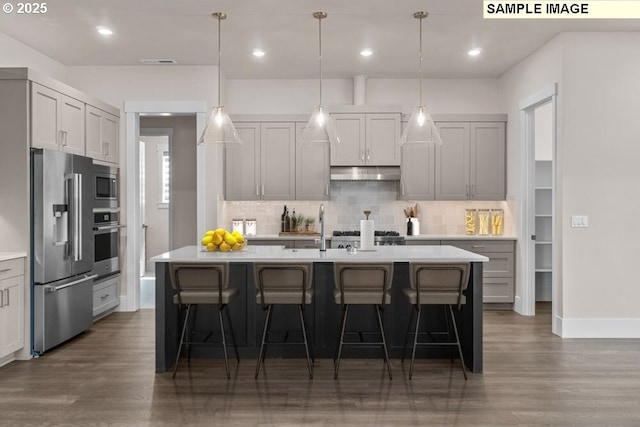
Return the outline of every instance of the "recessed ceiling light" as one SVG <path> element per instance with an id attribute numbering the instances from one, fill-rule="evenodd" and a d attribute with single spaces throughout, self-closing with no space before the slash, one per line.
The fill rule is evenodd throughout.
<path id="1" fill-rule="evenodd" d="M 113 33 L 114 32 L 110 29 L 105 27 L 98 27 L 96 28 L 99 34 L 106 36 L 112 35 Z"/>
<path id="2" fill-rule="evenodd" d="M 360 53 L 360 55 L 364 57 L 368 57 L 372 55 L 373 53 L 373 51 L 369 48 L 364 48 Z"/>
<path id="3" fill-rule="evenodd" d="M 254 49 L 252 53 L 254 57 L 261 57 L 265 56 L 265 51 L 261 49 Z"/>
<path id="4" fill-rule="evenodd" d="M 477 56 L 481 54 L 482 50 L 481 48 L 473 48 L 467 52 L 469 56 Z"/>

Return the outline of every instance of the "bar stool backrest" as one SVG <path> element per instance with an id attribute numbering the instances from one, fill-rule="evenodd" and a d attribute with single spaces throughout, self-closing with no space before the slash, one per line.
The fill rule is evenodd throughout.
<path id="1" fill-rule="evenodd" d="M 462 293 L 468 286 L 470 270 L 470 263 L 410 263 L 410 287 L 417 290 L 417 304 L 455 304 L 459 306 L 467 302 Z"/>
<path id="2" fill-rule="evenodd" d="M 389 300 L 388 293 L 392 285 L 393 269 L 393 263 L 365 262 L 367 263 L 344 263 L 334 262 L 335 285 L 335 289 L 340 292 L 342 304 L 344 304 L 345 298 L 345 293 L 365 293 L 369 295 L 376 294 L 382 304 L 387 304 Z"/>
<path id="3" fill-rule="evenodd" d="M 313 263 L 309 262 L 289 263 L 284 263 L 272 262 L 266 263 L 254 262 L 255 285 L 261 296 L 261 303 L 265 305 L 265 294 L 271 297 L 275 294 L 279 293 L 291 295 L 291 293 L 299 292 L 300 300 L 304 303 L 305 299 L 304 294 L 312 288 L 313 268 Z"/>
<path id="4" fill-rule="evenodd" d="M 227 289 L 229 285 L 228 276 L 228 263 L 224 262 L 210 264 L 192 263 L 170 263 L 170 268 L 171 284 L 176 293 L 174 298 L 174 302 L 179 304 L 218 303 L 223 301 L 223 291 Z"/>

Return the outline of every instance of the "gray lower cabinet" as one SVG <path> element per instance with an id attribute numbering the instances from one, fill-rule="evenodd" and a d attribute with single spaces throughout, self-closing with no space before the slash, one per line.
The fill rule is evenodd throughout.
<path id="1" fill-rule="evenodd" d="M 438 240 L 425 239 L 421 240 L 413 239 L 406 240 L 406 245 L 449 245 L 453 246 L 488 257 L 489 261 L 483 265 L 483 303 L 501 303 L 510 304 L 514 302 L 515 273 L 515 241 L 511 240 Z"/>
<path id="2" fill-rule="evenodd" d="M 95 320 L 107 314 L 119 304 L 119 298 L 120 276 L 119 274 L 97 281 L 93 283 L 93 316 Z"/>
<path id="3" fill-rule="evenodd" d="M 435 148 L 435 200 L 505 200 L 506 143 L 505 134 L 505 124 L 501 122 L 441 122 L 436 124 L 444 144 Z"/>
<path id="4" fill-rule="evenodd" d="M 476 240 L 472 241 L 456 240 L 443 240 L 440 244 L 453 246 L 489 257 L 489 260 L 483 267 L 483 303 L 514 303 L 515 273 L 515 241 L 511 240 Z"/>
<path id="5" fill-rule="evenodd" d="M 237 123 L 236 127 L 243 144 L 225 146 L 225 200 L 289 200 L 295 198 L 295 124 L 291 122 L 277 122 L 255 123 Z"/>

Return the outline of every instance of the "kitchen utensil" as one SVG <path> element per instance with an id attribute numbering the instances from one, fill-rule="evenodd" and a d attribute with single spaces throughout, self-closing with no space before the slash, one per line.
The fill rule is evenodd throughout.
<path id="1" fill-rule="evenodd" d="M 371 215 L 371 211 L 367 210 L 365 210 L 364 213 L 366 217 L 365 219 L 368 220 L 369 218 L 370 213 Z"/>

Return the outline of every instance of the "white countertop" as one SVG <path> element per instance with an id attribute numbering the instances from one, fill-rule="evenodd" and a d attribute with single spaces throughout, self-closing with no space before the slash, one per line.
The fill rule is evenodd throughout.
<path id="1" fill-rule="evenodd" d="M 23 252 L 0 252 L 0 261 L 4 261 L 19 258 L 23 258 L 27 256 L 27 254 Z"/>
<path id="2" fill-rule="evenodd" d="M 264 261 L 275 262 L 309 261 L 320 262 L 409 262 L 413 261 L 432 262 L 488 262 L 487 257 L 454 247 L 445 245 L 441 246 L 379 246 L 373 251 L 359 251 L 353 254 L 344 249 L 329 249 L 323 254 L 317 249 L 286 249 L 281 246 L 248 246 L 245 250 L 237 252 L 211 252 L 203 251 L 199 246 L 188 246 L 153 257 L 150 261 L 159 262 L 200 262 L 204 263 L 213 261 L 248 262 Z"/>
<path id="3" fill-rule="evenodd" d="M 320 235 L 286 235 L 282 236 L 280 235 L 275 234 L 271 235 L 245 235 L 245 237 L 248 241 L 252 240 L 276 240 L 274 241 L 281 240 L 313 240 L 320 239 Z M 331 238 L 331 235 L 325 235 L 327 240 Z"/>

